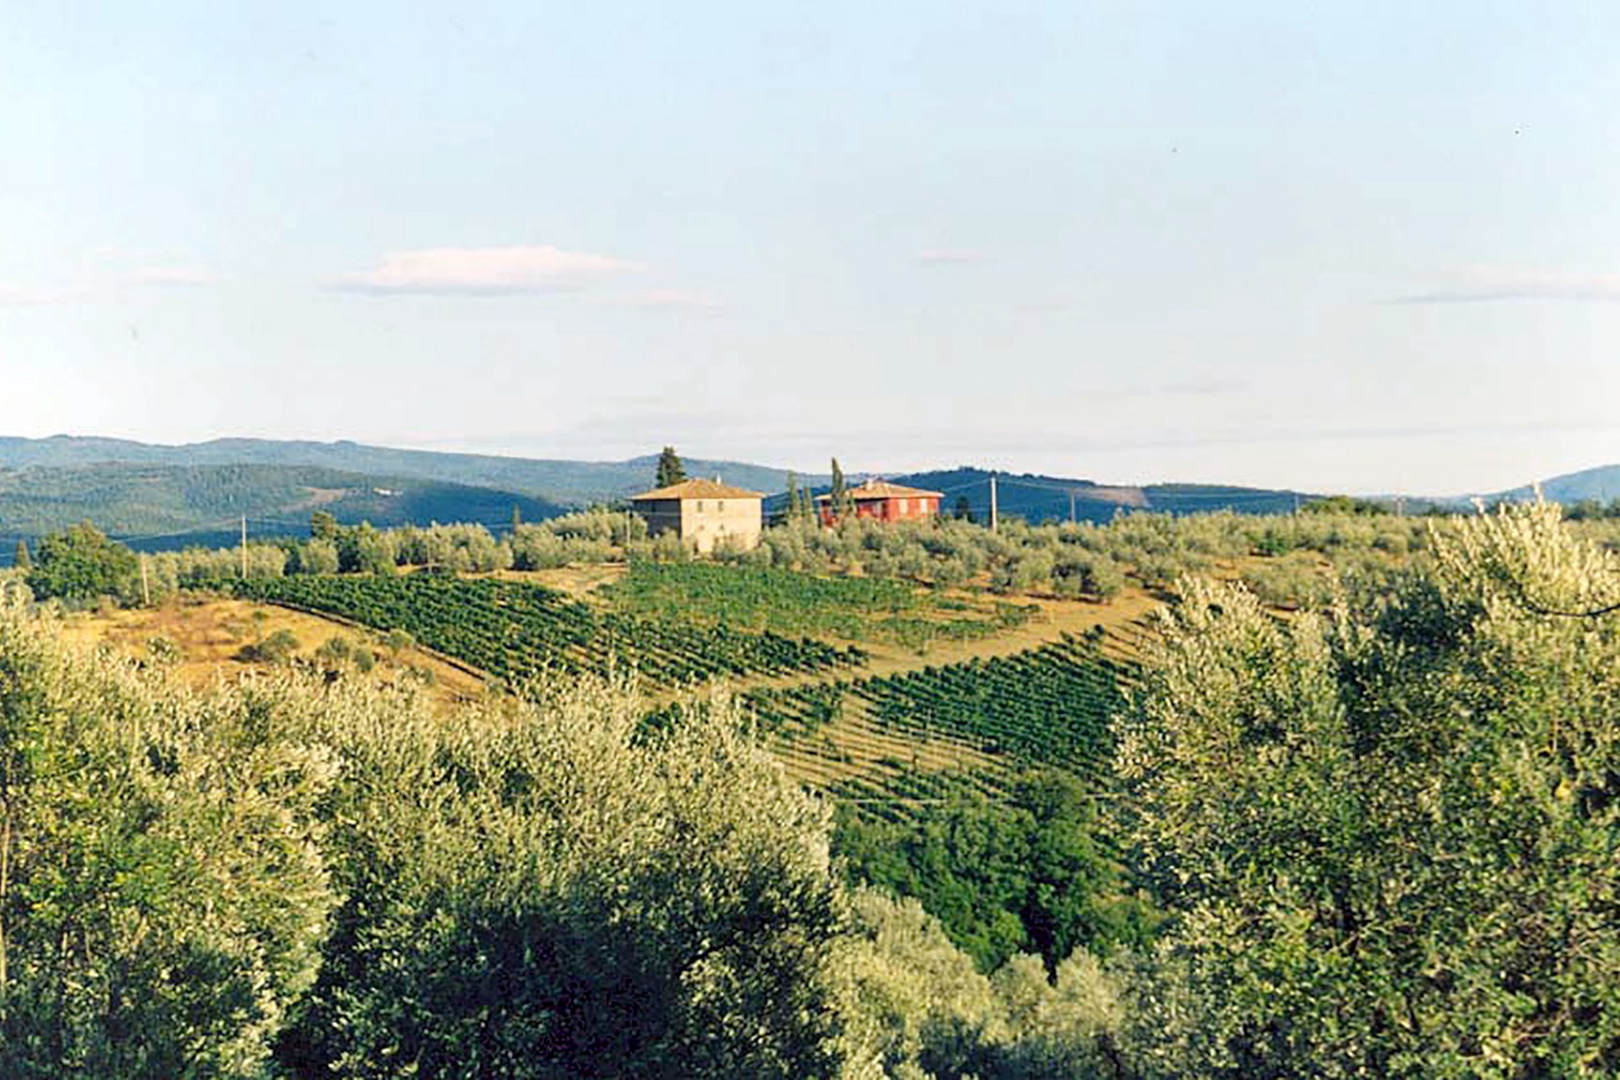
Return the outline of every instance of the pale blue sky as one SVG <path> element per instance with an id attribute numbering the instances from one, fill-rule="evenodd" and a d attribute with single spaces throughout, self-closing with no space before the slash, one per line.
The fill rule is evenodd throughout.
<path id="1" fill-rule="evenodd" d="M 544 456 L 621 458 L 672 442 L 691 455 L 891 471 L 968 462 L 1121 481 L 1210 480 L 1331 490 L 1482 491 L 1620 458 L 1620 4 L 1277 3 L 355 4 L 0 2 L 0 434 L 95 433 L 171 442 L 231 435 L 333 439 Z"/>

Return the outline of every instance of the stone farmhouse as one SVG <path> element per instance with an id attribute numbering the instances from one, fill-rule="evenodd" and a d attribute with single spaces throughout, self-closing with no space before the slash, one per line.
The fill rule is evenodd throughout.
<path id="1" fill-rule="evenodd" d="M 741 549 L 750 549 L 758 545 L 762 530 L 762 494 L 723 484 L 718 478 L 714 480 L 693 479 L 633 496 L 632 503 L 635 511 L 646 520 L 650 536 L 673 532 L 700 554 L 711 552 L 718 544 L 725 542 Z"/>
<path id="2" fill-rule="evenodd" d="M 942 493 L 898 485 L 879 479 L 872 479 L 856 487 L 848 489 L 846 494 L 857 518 L 872 518 L 886 522 L 932 519 L 938 515 Z M 836 520 L 830 495 L 818 495 L 816 499 L 821 520 L 824 525 L 833 525 Z"/>

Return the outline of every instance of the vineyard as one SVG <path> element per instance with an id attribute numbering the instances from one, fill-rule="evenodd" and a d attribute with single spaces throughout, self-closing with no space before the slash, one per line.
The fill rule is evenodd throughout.
<path id="1" fill-rule="evenodd" d="M 860 803 L 924 803 L 940 796 L 940 786 L 953 783 L 944 772 L 975 769 L 975 784 L 984 794 L 994 794 L 997 774 L 1024 765 L 1056 766 L 1089 782 L 1099 782 L 1111 750 L 1109 719 L 1124 703 L 1133 665 L 1107 652 L 1101 638 L 1064 635 L 1059 641 L 1020 653 L 880 677 L 856 678 L 750 691 L 743 697 L 794 772 L 841 797 Z M 932 768 L 919 759 L 925 753 Z"/>
<path id="2" fill-rule="evenodd" d="M 236 584 L 238 596 L 339 617 L 384 631 L 406 631 L 420 644 L 497 678 L 516 683 L 547 671 L 601 673 L 632 667 L 654 688 L 673 689 L 720 677 L 743 682 L 742 698 L 791 773 L 861 810 L 893 818 L 960 790 L 964 774 L 983 795 L 995 797 L 1001 777 L 1027 765 L 1056 767 L 1096 783 L 1110 752 L 1109 718 L 1122 704 L 1131 673 L 1129 626 L 1082 636 L 1071 635 L 1013 654 L 876 676 L 860 674 L 868 655 L 858 646 L 841 647 L 807 636 L 845 619 L 919 619 L 922 605 L 936 602 L 897 582 L 710 566 L 647 564 L 605 591 L 609 606 L 584 602 L 537 584 L 434 574 L 310 576 L 252 579 Z M 670 702 L 647 717 L 650 725 L 679 724 L 683 705 Z M 980 610 L 954 598 L 942 603 L 978 615 Z M 760 685 L 760 680 L 798 676 L 790 685 Z M 797 637 L 776 628 L 798 627 Z"/>
<path id="3" fill-rule="evenodd" d="M 404 575 L 305 576 L 249 579 L 236 584 L 237 596 L 328 614 L 383 630 L 402 630 L 427 647 L 497 677 L 517 681 L 548 671 L 605 673 L 614 668 L 634 668 L 654 686 L 677 686 L 717 677 L 771 676 L 819 672 L 864 664 L 864 652 L 772 632 L 749 633 L 721 625 L 707 625 L 597 610 L 556 591 L 527 583 L 417 573 Z"/>
<path id="4" fill-rule="evenodd" d="M 799 637 L 835 637 L 849 641 L 884 641 L 919 651 L 935 640 L 975 640 L 1027 622 L 1034 609 L 1002 601 L 941 600 L 911 584 L 888 578 L 817 575 L 779 568 L 636 561 L 627 576 L 602 591 L 603 597 L 625 614 L 673 622 L 691 622 Z"/>

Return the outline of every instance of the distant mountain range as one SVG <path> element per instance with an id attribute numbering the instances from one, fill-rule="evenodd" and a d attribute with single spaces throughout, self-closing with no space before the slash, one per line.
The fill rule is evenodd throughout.
<path id="1" fill-rule="evenodd" d="M 346 523 L 368 520 L 381 527 L 437 521 L 481 522 L 497 530 L 509 524 L 514 507 L 525 521 L 538 521 L 589 504 L 619 501 L 653 486 L 657 454 L 616 462 L 567 461 L 398 449 L 357 444 L 232 438 L 177 446 L 63 435 L 42 439 L 0 437 L 0 566 L 9 563 L 17 538 L 32 539 L 87 518 L 109 533 L 145 548 L 230 544 L 247 516 L 250 534 L 264 536 L 306 532 L 311 511 L 324 509 Z M 1072 520 L 1106 522 L 1122 510 L 1148 510 L 1181 514 L 1224 509 L 1253 513 L 1288 513 L 1319 495 L 1296 491 L 1199 484 L 1110 485 L 1087 479 L 999 472 L 964 466 L 955 469 L 884 475 L 895 482 L 942 492 L 944 513 L 963 507 L 980 521 L 988 517 L 992 474 L 1001 516 L 1035 522 Z M 781 507 L 789 470 L 751 463 L 685 458 L 688 476 L 719 476 L 729 483 L 767 493 L 767 511 Z M 1620 497 L 1620 464 L 1545 479 L 1539 487 L 1546 498 L 1568 505 L 1591 498 L 1605 503 Z M 1482 496 L 1487 502 L 1532 498 L 1530 486 Z M 1466 507 L 1469 495 L 1407 501 Z M 800 485 L 825 492 L 827 475 L 799 475 Z M 870 474 L 850 474 L 851 484 Z"/>
<path id="2" fill-rule="evenodd" d="M 110 463 L 187 466 L 248 464 L 314 466 L 380 477 L 410 477 L 510 491 L 574 507 L 621 499 L 651 488 L 656 473 L 657 453 L 618 463 L 538 459 L 376 447 L 347 441 L 323 442 L 230 438 L 173 446 L 105 438 L 58 435 L 42 439 L 0 437 L 0 467 L 65 466 Z M 766 493 L 785 489 L 787 470 L 738 462 L 682 458 L 689 476 L 723 476 L 726 482 Z"/>
<path id="3" fill-rule="evenodd" d="M 1070 520 L 1106 523 L 1122 510 L 1144 510 L 1182 514 L 1226 509 L 1248 513 L 1287 513 L 1316 496 L 1307 493 L 1220 485 L 1162 484 L 1144 486 L 1108 485 L 1089 480 L 1039 475 L 996 472 L 965 466 L 946 471 L 929 471 L 890 478 L 895 482 L 943 493 L 942 512 L 950 513 L 962 505 L 981 521 L 989 515 L 991 476 L 995 476 L 997 512 L 1003 517 L 1018 517 L 1033 523 Z"/>
<path id="4" fill-rule="evenodd" d="M 160 549 L 194 545 L 214 546 L 235 541 L 245 516 L 250 536 L 307 534 L 311 512 L 321 509 L 346 524 L 368 520 L 380 527 L 432 522 L 479 522 L 496 528 L 510 526 L 514 509 L 524 520 L 538 521 L 564 513 L 567 507 L 521 493 L 412 477 L 382 477 L 320 467 L 248 464 L 214 465 L 156 465 L 112 462 L 92 465 L 0 467 L 0 560 L 10 561 L 17 539 L 34 539 L 84 519 L 137 548 Z"/>
<path id="5" fill-rule="evenodd" d="M 1606 465 L 1559 476 L 1542 481 L 1539 486 L 1544 499 L 1566 506 L 1589 500 L 1605 503 L 1620 499 L 1620 465 Z M 1521 501 L 1534 499 L 1534 488 L 1529 485 L 1481 497 L 1488 503 L 1500 500 Z"/>

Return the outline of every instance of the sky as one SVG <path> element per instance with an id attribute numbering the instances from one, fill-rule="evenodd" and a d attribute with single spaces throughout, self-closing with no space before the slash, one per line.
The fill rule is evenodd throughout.
<path id="1" fill-rule="evenodd" d="M 0 435 L 100 434 L 173 444 L 229 435 L 316 439 L 544 457 L 622 459 L 673 444 L 688 456 L 891 473 L 968 464 L 1129 483 L 1208 481 L 1362 493 L 1491 491 L 1620 458 L 1620 3 L 1454 2 L 930 2 L 482 4 L 0 1 Z"/>

